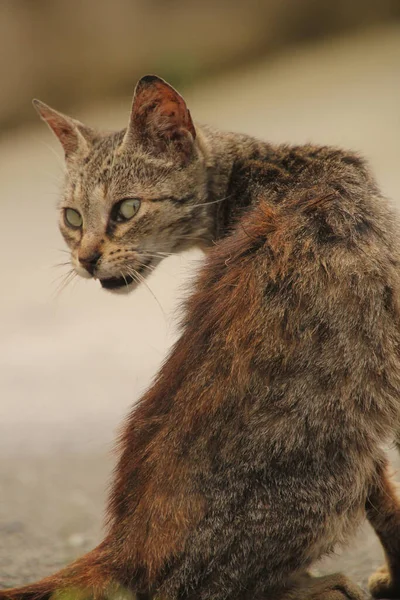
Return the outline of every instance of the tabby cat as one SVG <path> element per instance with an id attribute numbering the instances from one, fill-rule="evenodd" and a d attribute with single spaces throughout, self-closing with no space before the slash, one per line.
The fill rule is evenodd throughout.
<path id="1" fill-rule="evenodd" d="M 218 600 L 246 598 L 272 600 L 361 600 L 363 592 L 342 574 L 316 578 L 307 573 L 311 564 L 350 538 L 366 516 L 386 549 L 387 564 L 369 580 L 374 597 L 400 598 L 400 505 L 387 472 L 387 460 L 381 447 L 393 434 L 399 418 L 400 360 L 400 259 L 398 219 L 381 194 L 365 162 L 358 155 L 334 148 L 311 146 L 276 146 L 244 136 L 194 124 L 183 98 L 161 78 L 146 75 L 137 85 L 128 129 L 103 135 L 35 100 L 37 110 L 59 138 L 65 150 L 67 173 L 60 209 L 60 229 L 70 249 L 73 266 L 80 275 L 97 279 L 106 290 L 130 291 L 167 255 L 196 245 L 210 249 L 186 307 L 181 335 L 154 383 L 128 417 L 120 444 L 121 451 L 108 507 L 108 527 L 104 541 L 90 553 L 53 576 L 29 586 L 0 592 L 1 600 L 46 600 L 52 597 L 102 600 L 123 593 L 177 600 Z"/>

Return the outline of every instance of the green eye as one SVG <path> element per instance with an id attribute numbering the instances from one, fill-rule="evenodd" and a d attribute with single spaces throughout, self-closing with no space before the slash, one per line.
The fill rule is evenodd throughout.
<path id="1" fill-rule="evenodd" d="M 83 221 L 82 217 L 79 212 L 73 209 L 69 208 L 67 208 L 64 213 L 65 221 L 67 225 L 73 228 L 80 228 L 82 225 Z"/>
<path id="2" fill-rule="evenodd" d="M 117 217 L 121 220 L 128 220 L 132 218 L 138 211 L 140 207 L 141 201 L 136 198 L 130 198 L 122 201 L 118 206 L 118 210 Z"/>

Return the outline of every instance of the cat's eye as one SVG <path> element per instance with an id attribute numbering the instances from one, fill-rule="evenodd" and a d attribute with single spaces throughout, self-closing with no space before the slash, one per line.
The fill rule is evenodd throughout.
<path id="1" fill-rule="evenodd" d="M 120 202 L 117 206 L 116 218 L 120 221 L 125 221 L 131 219 L 138 211 L 140 207 L 141 203 L 140 199 L 136 198 L 129 198 Z"/>
<path id="2" fill-rule="evenodd" d="M 64 217 L 66 224 L 70 227 L 75 228 L 79 228 L 83 225 L 83 220 L 81 214 L 77 211 L 71 208 L 66 208 L 64 212 Z"/>

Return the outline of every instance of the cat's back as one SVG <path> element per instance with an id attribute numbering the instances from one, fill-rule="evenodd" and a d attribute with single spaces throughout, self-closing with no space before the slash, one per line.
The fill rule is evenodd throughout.
<path id="1" fill-rule="evenodd" d="M 379 193 L 370 169 L 364 158 L 356 152 L 331 146 L 320 146 L 311 144 L 299 145 L 292 145 L 284 144 L 274 145 L 247 138 L 243 143 L 233 167 L 229 189 L 231 195 L 242 197 L 242 205 L 250 205 L 257 201 L 263 193 L 271 201 L 277 203 L 286 202 L 288 193 L 294 189 L 301 190 L 325 187 L 329 187 L 344 195 L 355 194 L 359 191 L 363 193 L 367 188 L 370 193 Z"/>
<path id="2" fill-rule="evenodd" d="M 365 161 L 354 153 L 334 148 L 310 146 L 270 146 L 262 151 L 258 147 L 236 167 L 236 193 L 250 194 L 252 199 L 237 221 L 233 232 L 212 251 L 193 304 L 200 303 L 194 310 L 203 321 L 192 320 L 199 333 L 206 327 L 215 329 L 222 355 L 228 362 L 237 352 L 246 357 L 249 374 L 256 389 L 264 389 L 255 425 L 265 423 L 260 413 L 268 406 L 268 421 L 274 413 L 288 423 L 293 415 L 301 414 L 302 420 L 293 420 L 294 428 L 307 422 L 316 435 L 327 436 L 333 423 L 340 422 L 343 434 L 351 436 L 357 421 L 357 436 L 373 444 L 385 438 L 398 417 L 399 405 L 397 391 L 400 387 L 400 259 L 398 215 L 381 195 Z M 245 372 L 242 359 L 241 376 Z"/>

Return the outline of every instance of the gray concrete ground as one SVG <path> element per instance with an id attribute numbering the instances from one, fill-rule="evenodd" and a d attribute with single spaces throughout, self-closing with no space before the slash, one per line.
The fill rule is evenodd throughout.
<path id="1" fill-rule="evenodd" d="M 0 358 L 0 587 L 23 583 L 49 573 L 90 548 L 101 538 L 101 521 L 108 483 L 114 459 L 110 448 L 119 423 L 131 404 L 150 382 L 176 335 L 172 317 L 183 293 L 183 285 L 201 259 L 197 252 L 167 260 L 148 283 L 159 304 L 145 287 L 126 297 L 110 296 L 92 282 L 76 281 L 57 296 L 55 279 L 64 269 L 51 266 L 66 259 L 56 225 L 55 201 L 60 165 L 53 152 L 62 153 L 43 126 L 1 140 L 0 144 L 1 235 Z M 397 202 L 400 198 L 400 30 L 394 27 L 299 49 L 222 78 L 213 84 L 189 90 L 187 96 L 196 119 L 226 128 L 247 132 L 274 141 L 331 143 L 359 150 L 369 157 L 385 193 Z M 373 533 L 366 526 L 348 550 L 321 563 L 320 571 L 344 570 L 362 583 L 383 558 Z M 128 117 L 130 98 L 117 105 L 98 107 L 76 116 L 98 126 L 123 127 Z"/>

